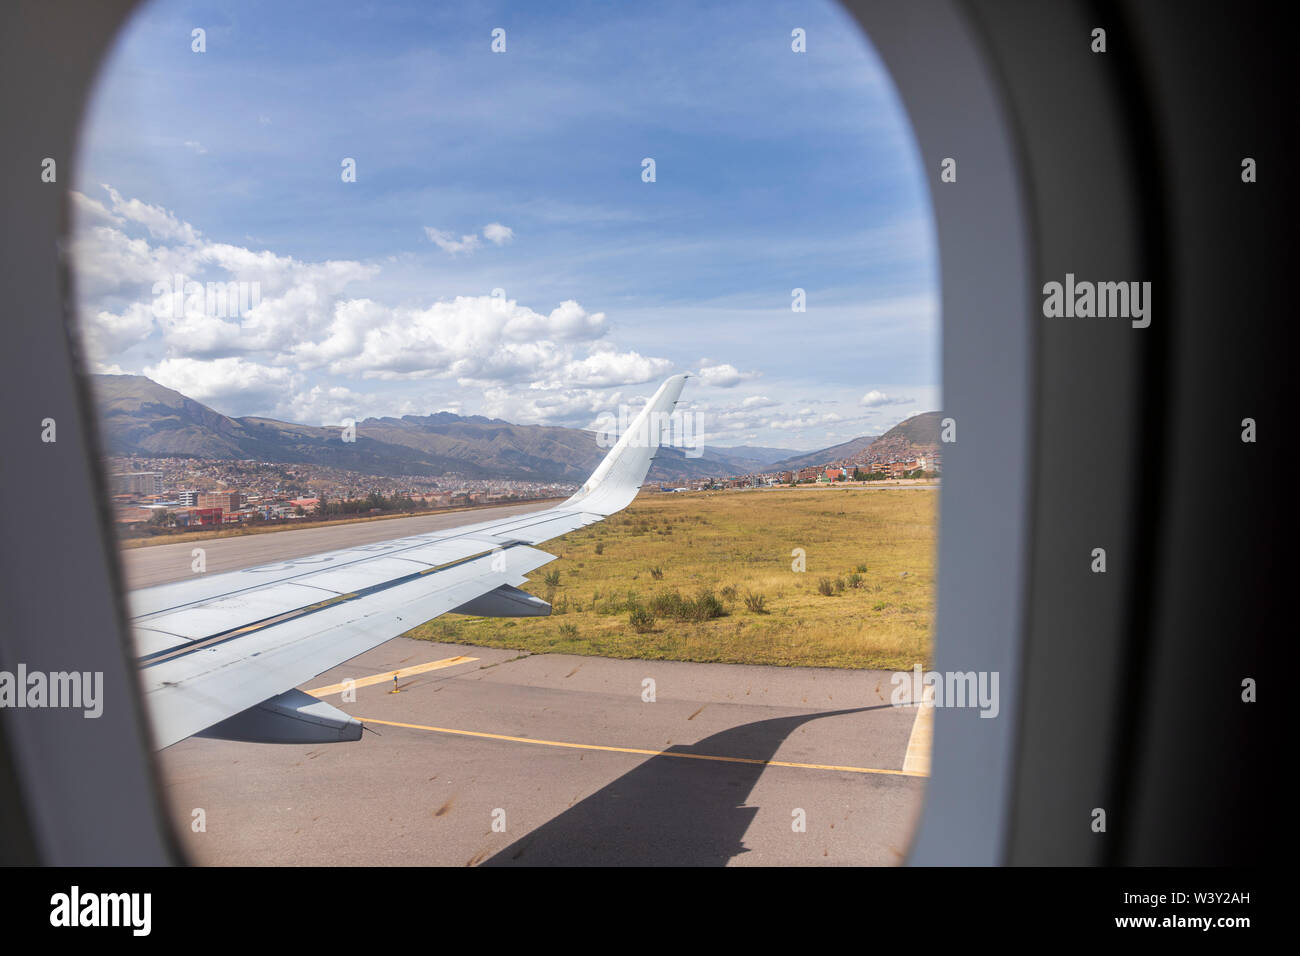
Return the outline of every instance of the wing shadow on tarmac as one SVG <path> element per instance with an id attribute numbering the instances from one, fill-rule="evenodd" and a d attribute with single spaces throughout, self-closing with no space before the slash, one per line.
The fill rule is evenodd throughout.
<path id="1" fill-rule="evenodd" d="M 700 754 L 771 760 L 782 742 L 801 725 L 817 719 L 889 708 L 889 703 L 873 706 L 770 719 L 737 726 L 690 745 L 673 746 L 663 754 L 650 759 L 483 862 L 483 866 L 562 866 L 567 865 L 720 866 L 747 850 L 741 841 L 759 808 L 744 806 L 765 765 L 688 759 L 671 754 Z"/>

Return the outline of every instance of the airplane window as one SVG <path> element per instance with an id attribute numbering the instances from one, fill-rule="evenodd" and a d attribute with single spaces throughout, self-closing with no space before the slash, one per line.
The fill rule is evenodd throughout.
<path id="1" fill-rule="evenodd" d="M 136 11 L 104 65 L 81 136 L 70 252 L 82 351 L 90 378 L 140 671 L 173 827 L 195 863 L 513 865 L 644 863 L 723 865 L 900 864 L 925 795 L 935 705 L 998 710 L 997 680 L 923 680 L 933 663 L 936 549 L 944 446 L 953 439 L 941 392 L 938 264 L 930 197 L 909 120 L 885 67 L 854 21 L 834 3 L 619 6 L 227 3 L 217 9 L 155 0 Z"/>

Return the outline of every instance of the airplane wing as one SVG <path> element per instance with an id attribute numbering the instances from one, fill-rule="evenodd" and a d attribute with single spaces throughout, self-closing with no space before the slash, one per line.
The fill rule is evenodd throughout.
<path id="1" fill-rule="evenodd" d="M 362 725 L 342 711 L 293 688 L 319 674 L 444 613 L 455 611 L 487 616 L 536 616 L 550 613 L 549 604 L 518 589 L 530 573 L 555 557 L 532 546 L 598 521 L 625 508 L 635 498 L 659 446 L 661 427 L 674 409 L 687 376 L 678 374 L 662 384 L 576 495 L 551 509 L 336 551 L 134 591 L 129 596 L 134 638 L 157 749 L 196 734 L 262 742 L 322 742 L 359 739 Z"/>

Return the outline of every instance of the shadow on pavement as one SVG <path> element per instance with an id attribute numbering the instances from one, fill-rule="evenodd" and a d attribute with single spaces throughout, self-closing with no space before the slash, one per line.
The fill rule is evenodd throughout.
<path id="1" fill-rule="evenodd" d="M 873 706 L 770 719 L 737 726 L 690 745 L 675 746 L 645 762 L 488 859 L 481 866 L 562 865 L 721 866 L 746 850 L 741 841 L 759 808 L 743 806 L 766 766 L 757 764 L 685 759 L 671 754 L 699 754 L 771 760 L 782 742 L 801 725 L 817 719 L 889 708 L 889 703 Z"/>

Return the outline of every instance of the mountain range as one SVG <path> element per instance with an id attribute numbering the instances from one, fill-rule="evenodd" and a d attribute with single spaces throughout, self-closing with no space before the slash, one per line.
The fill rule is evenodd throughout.
<path id="1" fill-rule="evenodd" d="M 370 474 L 425 476 L 456 475 L 467 478 L 494 478 L 581 483 L 605 455 L 593 432 L 560 426 L 518 425 L 497 419 L 441 412 L 424 416 L 370 418 L 356 423 L 356 442 L 339 442 L 339 426 L 311 426 L 258 417 L 232 418 L 141 375 L 95 375 L 93 385 L 107 453 L 120 456 L 181 457 L 318 464 Z M 867 450 L 876 439 L 868 435 L 819 452 L 804 453 L 791 449 L 754 446 L 706 447 L 700 457 L 688 457 L 681 448 L 662 448 L 651 470 L 649 480 L 676 481 L 790 469 L 847 458 Z"/>

